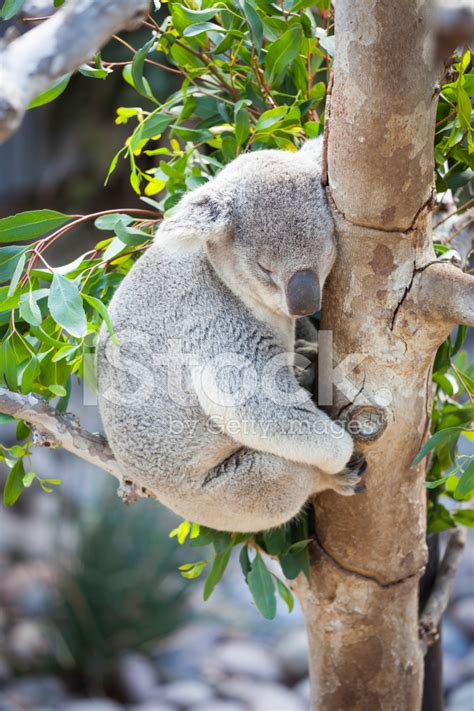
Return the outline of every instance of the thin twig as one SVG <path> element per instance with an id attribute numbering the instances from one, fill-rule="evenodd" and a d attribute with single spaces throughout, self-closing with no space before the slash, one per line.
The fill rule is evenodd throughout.
<path id="1" fill-rule="evenodd" d="M 425 649 L 436 641 L 439 637 L 439 626 L 443 615 L 448 605 L 451 593 L 453 581 L 458 569 L 464 551 L 466 539 L 466 533 L 464 528 L 455 528 L 450 531 L 444 555 L 440 564 L 432 591 L 419 619 L 419 636 Z"/>

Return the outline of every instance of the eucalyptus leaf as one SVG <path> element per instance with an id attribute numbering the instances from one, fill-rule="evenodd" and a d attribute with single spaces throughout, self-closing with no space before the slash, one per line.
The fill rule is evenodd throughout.
<path id="1" fill-rule="evenodd" d="M 78 338 L 82 338 L 87 333 L 87 321 L 81 297 L 78 288 L 74 282 L 59 274 L 55 273 L 53 279 L 48 299 L 48 306 L 51 314 L 56 322 L 72 335 Z"/>

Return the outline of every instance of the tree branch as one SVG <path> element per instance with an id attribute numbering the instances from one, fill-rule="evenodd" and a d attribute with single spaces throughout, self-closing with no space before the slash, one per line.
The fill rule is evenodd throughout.
<path id="1" fill-rule="evenodd" d="M 437 7 L 436 28 L 436 35 L 437 51 L 439 59 L 446 59 L 450 57 L 454 50 L 458 47 L 471 44 L 474 40 L 474 9 L 466 4 L 465 6 L 453 7 L 444 7 L 441 5 Z"/>
<path id="2" fill-rule="evenodd" d="M 106 440 L 99 434 L 90 433 L 81 427 L 78 418 L 70 413 L 62 413 L 49 406 L 46 401 L 33 394 L 25 395 L 10 391 L 4 388 L 0 388 L 0 412 L 22 420 L 34 427 L 49 445 L 59 446 L 102 469 L 122 481 L 122 477 L 116 460 Z"/>
<path id="3" fill-rule="evenodd" d="M 442 321 L 446 324 L 460 324 L 474 327 L 474 276 L 463 272 L 458 268 L 447 262 L 435 262 L 416 273 L 411 291 L 414 299 L 421 311 L 427 314 L 430 318 Z"/>
<path id="4" fill-rule="evenodd" d="M 123 29 L 133 29 L 140 25 L 148 10 L 149 0 L 69 0 L 54 16 L 12 42 L 0 52 L 0 142 L 9 137 L 18 127 L 31 101 L 57 80 L 75 70 L 82 64 L 92 58 L 113 34 Z"/>
<path id="5" fill-rule="evenodd" d="M 465 546 L 466 532 L 463 528 L 451 529 L 443 558 L 440 564 L 432 592 L 421 614 L 419 622 L 419 635 L 422 642 L 426 647 L 434 643 L 439 637 L 439 626 L 450 599 L 452 584 L 460 563 Z"/>

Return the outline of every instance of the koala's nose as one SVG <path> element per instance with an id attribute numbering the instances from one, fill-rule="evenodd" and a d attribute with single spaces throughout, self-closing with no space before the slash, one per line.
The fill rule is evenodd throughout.
<path id="1" fill-rule="evenodd" d="M 319 281 L 315 272 L 309 269 L 295 272 L 288 281 L 286 289 L 286 297 L 289 314 L 293 316 L 303 316 L 312 314 L 320 309 L 321 301 L 321 293 Z"/>

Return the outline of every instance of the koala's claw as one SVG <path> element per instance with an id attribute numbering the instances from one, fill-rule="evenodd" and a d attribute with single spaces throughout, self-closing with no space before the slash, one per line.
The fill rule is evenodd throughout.
<path id="1" fill-rule="evenodd" d="M 363 454 L 359 453 L 354 453 L 349 461 L 346 466 L 344 471 L 350 472 L 359 478 L 363 476 L 367 469 L 368 465 L 366 460 Z"/>
<path id="2" fill-rule="evenodd" d="M 351 458 L 344 469 L 339 473 L 335 475 L 332 488 L 341 495 L 348 496 L 356 494 L 364 493 L 366 489 L 365 485 L 360 481 L 367 469 L 367 463 L 363 454 L 355 453 Z"/>

